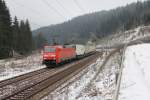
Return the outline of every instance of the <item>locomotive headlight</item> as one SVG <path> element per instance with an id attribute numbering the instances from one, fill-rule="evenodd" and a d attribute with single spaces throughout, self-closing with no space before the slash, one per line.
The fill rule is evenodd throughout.
<path id="1" fill-rule="evenodd" d="M 57 56 L 53 54 L 46 54 L 42 56 L 45 57 L 52 57 L 53 58 Z"/>
<path id="2" fill-rule="evenodd" d="M 55 57 L 57 55 L 50 55 L 51 57 Z"/>
<path id="3" fill-rule="evenodd" d="M 45 54 L 44 57 L 48 57 L 49 56 Z"/>

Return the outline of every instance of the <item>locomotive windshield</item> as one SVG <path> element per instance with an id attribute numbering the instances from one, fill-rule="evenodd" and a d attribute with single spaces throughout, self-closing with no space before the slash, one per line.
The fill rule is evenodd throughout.
<path id="1" fill-rule="evenodd" d="M 55 52 L 56 50 L 56 48 L 49 47 L 45 47 L 44 50 L 46 52 Z"/>

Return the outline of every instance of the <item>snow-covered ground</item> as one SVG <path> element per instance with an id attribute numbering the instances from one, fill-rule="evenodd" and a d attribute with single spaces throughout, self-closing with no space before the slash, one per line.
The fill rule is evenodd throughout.
<path id="1" fill-rule="evenodd" d="M 123 43 L 125 43 L 135 40 L 149 36 L 150 36 L 150 26 L 140 26 L 134 29 L 129 30 L 124 32 L 120 32 L 115 34 L 110 35 L 102 39 L 99 39 L 101 40 L 97 43 L 100 44 L 96 47 L 101 47 L 105 46 L 103 47 L 107 46 L 111 46 Z"/>
<path id="2" fill-rule="evenodd" d="M 21 75 L 27 73 L 37 70 L 38 70 L 46 67 L 41 64 L 42 60 L 41 54 L 39 52 L 38 54 L 34 54 L 24 58 L 16 60 L 17 59 L 10 59 L 4 60 L 0 60 L 0 81 L 13 77 Z"/>
<path id="3" fill-rule="evenodd" d="M 119 54 L 117 54 L 110 59 L 104 68 L 101 72 L 97 74 L 98 71 L 103 62 L 106 57 L 106 55 L 104 52 L 103 57 L 99 58 L 96 62 L 89 66 L 84 70 L 80 73 L 69 80 L 61 86 L 51 93 L 43 98 L 42 100 L 111 100 L 113 96 L 115 89 L 116 85 L 115 84 L 116 80 L 115 82 L 116 76 L 115 78 L 116 73 L 118 70 L 119 66 L 118 62 L 120 62 L 120 58 Z M 96 75 L 98 76 L 95 76 Z"/>
<path id="4" fill-rule="evenodd" d="M 125 53 L 124 69 L 123 70 L 122 78 L 120 90 L 119 100 L 150 100 L 150 44 L 140 44 L 142 45 L 137 45 L 129 47 L 127 49 Z"/>

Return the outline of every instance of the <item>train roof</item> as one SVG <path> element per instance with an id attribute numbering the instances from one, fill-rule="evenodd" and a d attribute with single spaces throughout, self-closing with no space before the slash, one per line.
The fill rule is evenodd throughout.
<path id="1" fill-rule="evenodd" d="M 59 48 L 63 48 L 63 46 L 61 45 L 47 45 L 43 47 L 50 47 Z"/>

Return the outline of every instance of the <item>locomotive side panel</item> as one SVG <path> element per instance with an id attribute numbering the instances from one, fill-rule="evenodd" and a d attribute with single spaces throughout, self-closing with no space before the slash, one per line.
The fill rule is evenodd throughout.
<path id="1" fill-rule="evenodd" d="M 62 48 L 64 49 L 60 49 L 58 52 L 58 56 L 59 54 L 58 59 L 58 63 L 60 63 L 67 60 L 72 59 L 76 57 L 76 53 L 74 48 Z"/>

